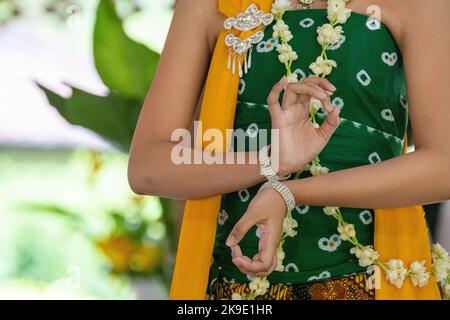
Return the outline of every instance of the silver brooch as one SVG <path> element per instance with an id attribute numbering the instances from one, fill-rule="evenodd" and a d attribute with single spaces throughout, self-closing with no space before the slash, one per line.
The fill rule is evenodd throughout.
<path id="1" fill-rule="evenodd" d="M 242 77 L 245 71 L 246 74 L 251 66 L 251 56 L 253 45 L 257 44 L 263 40 L 264 36 L 264 28 L 272 23 L 275 17 L 270 13 L 266 13 L 262 10 L 259 10 L 256 4 L 252 4 L 243 13 L 239 13 L 235 18 L 233 17 L 226 19 L 223 27 L 231 33 L 229 33 L 225 39 L 225 43 L 229 48 L 228 69 L 231 69 L 234 75 L 236 71 L 236 61 L 237 64 L 239 76 Z M 263 25 L 263 29 L 250 36 L 245 39 L 241 39 L 230 32 L 233 28 L 242 32 L 253 30 Z M 242 57 L 244 61 L 242 62 Z"/>

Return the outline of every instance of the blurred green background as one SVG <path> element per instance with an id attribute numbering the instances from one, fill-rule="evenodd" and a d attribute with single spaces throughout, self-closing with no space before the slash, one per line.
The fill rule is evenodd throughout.
<path id="1" fill-rule="evenodd" d="M 135 196 L 128 187 L 126 175 L 127 154 L 139 112 L 152 80 L 173 12 L 173 0 L 134 1 L 130 0 L 54 0 L 50 1 L 0 0 L 0 299 L 155 299 L 167 297 L 177 239 L 176 203 L 163 199 Z"/>

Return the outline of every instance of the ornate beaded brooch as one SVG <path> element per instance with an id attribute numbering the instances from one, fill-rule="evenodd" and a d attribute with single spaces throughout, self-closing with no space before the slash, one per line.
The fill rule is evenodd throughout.
<path id="1" fill-rule="evenodd" d="M 251 56 L 253 45 L 257 44 L 263 40 L 265 27 L 271 24 L 274 20 L 274 16 L 270 13 L 266 13 L 258 8 L 256 4 L 252 4 L 243 13 L 239 13 L 236 17 L 231 17 L 225 20 L 224 27 L 229 33 L 225 39 L 225 43 L 229 48 L 228 69 L 231 69 L 234 75 L 236 71 L 237 66 L 239 75 L 241 78 L 245 72 L 246 74 L 251 66 Z M 243 39 L 231 33 L 232 28 L 233 29 L 243 32 L 254 30 L 260 27 L 262 24 L 263 28 L 260 30 L 244 39 Z"/>

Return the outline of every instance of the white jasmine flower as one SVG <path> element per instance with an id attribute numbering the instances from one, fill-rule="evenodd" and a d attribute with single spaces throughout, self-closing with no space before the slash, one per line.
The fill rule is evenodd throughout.
<path id="1" fill-rule="evenodd" d="M 410 265 L 409 272 L 409 276 L 414 286 L 418 287 L 422 287 L 428 284 L 428 280 L 430 275 L 430 273 L 426 271 L 425 261 L 420 262 L 416 261 Z"/>
<path id="2" fill-rule="evenodd" d="M 324 207 L 323 210 L 326 215 L 333 216 L 337 214 L 339 209 L 339 207 Z"/>
<path id="3" fill-rule="evenodd" d="M 443 298 L 446 300 L 450 300 L 450 284 L 448 283 L 446 283 L 443 289 Z"/>
<path id="4" fill-rule="evenodd" d="M 298 59 L 298 56 L 296 52 L 295 51 L 291 51 L 289 54 L 290 58 L 290 60 L 294 61 Z"/>
<path id="5" fill-rule="evenodd" d="M 288 42 L 293 38 L 291 31 L 289 29 L 288 25 L 282 20 L 278 20 L 276 24 L 274 25 L 273 29 L 274 31 L 272 36 L 275 38 L 279 38 L 283 41 Z"/>
<path id="6" fill-rule="evenodd" d="M 281 43 L 276 46 L 276 48 L 277 52 L 281 54 L 282 53 L 287 53 L 291 51 L 292 51 L 292 47 L 288 44 L 283 44 Z"/>
<path id="7" fill-rule="evenodd" d="M 296 73 L 291 73 L 291 74 L 287 76 L 288 83 L 298 83 L 298 74 Z"/>
<path id="8" fill-rule="evenodd" d="M 231 299 L 232 300 L 243 300 L 242 296 L 238 293 L 233 293 Z"/>
<path id="9" fill-rule="evenodd" d="M 333 67 L 336 67 L 337 65 L 336 61 L 329 59 L 325 59 L 321 56 L 319 56 L 316 60 L 315 62 L 310 65 L 310 68 L 315 75 L 318 76 L 324 75 L 325 76 L 331 74 Z"/>
<path id="10" fill-rule="evenodd" d="M 279 35 L 286 31 L 289 30 L 289 26 L 282 20 L 278 20 L 274 26 L 273 25 L 274 34 L 277 33 L 275 34 Z M 279 37 L 281 36 L 277 36 Z"/>
<path id="11" fill-rule="evenodd" d="M 250 290 L 252 290 L 256 296 L 260 296 L 265 294 L 267 290 L 270 286 L 270 284 L 268 280 L 264 278 L 254 278 L 249 285 Z"/>
<path id="12" fill-rule="evenodd" d="M 278 44 L 276 49 L 279 54 L 279 56 L 278 57 L 281 63 L 286 63 L 290 61 L 294 61 L 298 59 L 298 55 L 297 54 L 292 48 L 289 44 Z"/>
<path id="13" fill-rule="evenodd" d="M 432 246 L 431 252 L 433 268 L 432 270 L 438 282 L 445 282 L 449 274 L 450 270 L 450 260 L 449 253 L 441 245 L 437 243 Z"/>
<path id="14" fill-rule="evenodd" d="M 398 259 L 392 259 L 387 262 L 385 273 L 386 273 L 386 278 L 390 283 L 398 288 L 401 288 L 407 274 L 407 270 L 404 267 L 403 261 Z"/>
<path id="15" fill-rule="evenodd" d="M 351 14 L 352 10 L 348 8 L 346 8 L 346 1 L 344 0 L 329 0 L 328 2 L 328 6 L 327 10 L 328 14 L 328 19 L 331 21 L 335 21 L 340 24 L 342 24 L 346 23 Z"/>
<path id="16" fill-rule="evenodd" d="M 321 176 L 329 173 L 329 169 L 325 167 L 318 165 L 314 165 L 310 167 L 310 171 L 313 176 Z M 317 125 L 318 127 L 318 124 Z"/>
<path id="17" fill-rule="evenodd" d="M 449 257 L 449 253 L 438 243 L 437 243 L 433 245 L 431 251 L 432 258 L 433 260 L 446 259 Z"/>
<path id="18" fill-rule="evenodd" d="M 296 220 L 291 217 L 286 217 L 283 222 L 283 232 L 289 237 L 294 237 L 297 235 L 297 231 L 294 229 L 298 227 L 298 224 Z"/>
<path id="19" fill-rule="evenodd" d="M 288 42 L 293 39 L 293 36 L 290 30 L 286 30 L 288 31 L 285 31 L 282 35 L 281 39 L 284 41 Z"/>
<path id="20" fill-rule="evenodd" d="M 318 100 L 314 98 L 311 98 L 310 105 L 310 113 L 316 114 L 317 112 L 323 108 L 322 103 Z"/>
<path id="21" fill-rule="evenodd" d="M 340 26 L 333 27 L 331 24 L 325 24 L 320 27 L 317 30 L 318 35 L 317 40 L 322 46 L 326 48 L 331 45 L 336 44 L 341 39 L 342 35 L 342 27 Z"/>
<path id="22" fill-rule="evenodd" d="M 353 224 L 343 223 L 345 224 L 339 224 L 338 228 L 337 229 L 340 235 L 341 240 L 346 241 L 348 241 L 352 239 L 356 236 L 356 232 Z M 371 262 L 369 265 L 372 264 Z"/>
<path id="23" fill-rule="evenodd" d="M 290 0 L 277 0 L 273 3 L 271 13 L 278 19 L 280 19 L 286 11 L 290 8 L 291 5 Z"/>
<path id="24" fill-rule="evenodd" d="M 289 0 L 275 0 L 274 5 L 278 7 L 279 8 L 285 8 L 283 9 L 287 10 L 289 9 L 291 5 L 291 1 Z"/>
<path id="25" fill-rule="evenodd" d="M 298 57 L 296 53 L 292 51 L 290 52 L 285 52 L 281 53 L 278 57 L 280 62 L 284 64 L 289 62 L 297 60 Z"/>
<path id="26" fill-rule="evenodd" d="M 438 282 L 445 281 L 449 275 L 450 265 L 449 259 L 445 259 L 433 259 L 433 274 L 435 275 L 436 279 Z"/>
<path id="27" fill-rule="evenodd" d="M 366 246 L 362 248 L 355 247 L 350 250 L 350 253 L 355 254 L 355 255 L 359 260 L 359 265 L 362 267 L 367 267 L 371 265 L 379 258 L 379 253 L 374 250 L 372 246 Z"/>
<path id="28" fill-rule="evenodd" d="M 277 257 L 277 266 L 275 270 L 281 272 L 285 271 L 284 270 L 284 267 L 283 262 L 285 257 L 285 253 L 281 245 L 277 248 L 277 253 L 276 251 Z"/>
<path id="29" fill-rule="evenodd" d="M 284 64 L 288 62 L 289 62 L 290 58 L 289 60 L 289 54 L 285 52 L 283 53 L 281 53 L 278 57 L 280 62 Z"/>

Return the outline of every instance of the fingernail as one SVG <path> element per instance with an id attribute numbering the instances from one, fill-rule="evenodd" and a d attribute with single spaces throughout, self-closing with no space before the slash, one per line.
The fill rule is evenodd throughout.
<path id="1" fill-rule="evenodd" d="M 226 241 L 225 243 L 228 247 L 232 247 L 235 240 L 233 236 L 229 236 Z"/>
<path id="2" fill-rule="evenodd" d="M 337 89 L 334 85 L 330 83 L 331 88 L 332 86 L 333 91 L 336 91 Z"/>
<path id="3" fill-rule="evenodd" d="M 340 117 L 339 114 L 340 116 L 340 111 L 342 110 L 338 109 L 337 108 L 338 112 L 337 110 L 336 126 L 338 126 L 340 123 Z"/>

